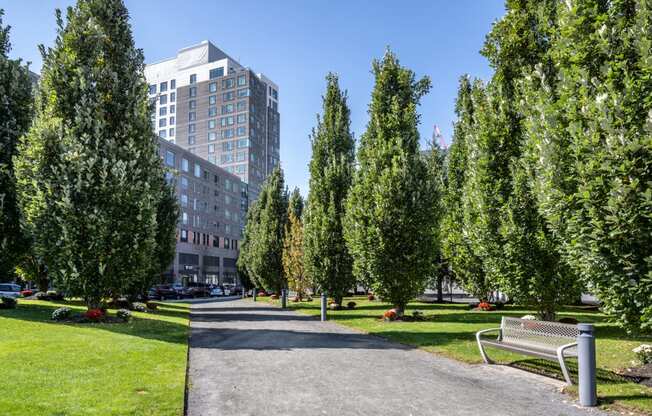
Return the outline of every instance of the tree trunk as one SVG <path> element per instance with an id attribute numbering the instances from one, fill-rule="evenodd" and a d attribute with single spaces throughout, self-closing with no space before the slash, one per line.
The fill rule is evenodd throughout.
<path id="1" fill-rule="evenodd" d="M 395 304 L 394 309 L 396 310 L 397 314 L 397 316 L 402 317 L 404 314 L 406 304 Z"/>
<path id="2" fill-rule="evenodd" d="M 539 316 L 541 320 L 546 321 L 555 321 L 556 315 L 555 311 L 552 309 L 548 309 L 544 310 L 540 310 L 539 312 Z"/>
<path id="3" fill-rule="evenodd" d="M 438 303 L 442 303 L 444 302 L 443 295 L 443 277 L 441 276 L 439 276 L 437 280 L 437 301 Z"/>

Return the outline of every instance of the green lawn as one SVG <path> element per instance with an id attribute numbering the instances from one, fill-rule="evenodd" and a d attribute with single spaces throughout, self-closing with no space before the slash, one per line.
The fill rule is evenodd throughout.
<path id="1" fill-rule="evenodd" d="M 151 313 L 135 313 L 132 322 L 125 324 L 63 324 L 50 321 L 51 312 L 64 304 L 80 311 L 86 310 L 77 303 L 61 302 L 28 301 L 21 299 L 15 310 L 0 310 L 0 375 L 0 415 L 11 415 L 121 415 L 179 415 L 183 414 L 188 330 L 188 304 L 161 304 L 158 311 Z"/>
<path id="2" fill-rule="evenodd" d="M 487 312 L 469 311 L 466 304 L 430 304 L 415 302 L 410 304 L 406 311 L 408 316 L 415 310 L 423 311 L 427 320 L 423 322 L 385 322 L 380 318 L 390 305 L 368 300 L 364 297 L 354 297 L 358 307 L 354 310 L 328 311 L 329 319 L 359 330 L 450 357 L 468 363 L 482 363 L 475 340 L 475 333 L 481 329 L 499 327 L 501 316 L 519 317 L 534 312 L 523 307 L 509 306 L 502 310 Z M 629 382 L 613 373 L 614 370 L 630 366 L 635 357 L 631 349 L 643 343 L 652 343 L 652 337 L 629 337 L 614 324 L 608 322 L 604 314 L 580 308 L 565 308 L 558 317 L 573 317 L 582 322 L 591 322 L 595 324 L 597 337 L 597 362 L 599 369 L 598 392 L 600 403 L 639 411 L 645 414 L 652 414 L 652 389 L 644 386 Z M 489 356 L 498 362 L 546 374 L 564 380 L 556 363 L 530 358 L 494 349 L 488 349 Z M 319 315 L 319 299 L 309 302 L 289 303 L 289 307 L 310 315 Z M 571 361 L 572 377 L 576 380 L 575 363 Z M 574 388 L 569 388 L 569 393 L 575 393 Z M 343 305 L 352 299 L 346 298 Z M 270 301 L 268 297 L 261 300 Z"/>

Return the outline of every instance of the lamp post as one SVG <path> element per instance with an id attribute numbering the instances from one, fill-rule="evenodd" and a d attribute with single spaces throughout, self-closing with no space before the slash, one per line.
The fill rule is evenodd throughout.
<path id="1" fill-rule="evenodd" d="M 321 320 L 322 322 L 327 320 L 327 292 L 323 291 L 321 295 Z"/>

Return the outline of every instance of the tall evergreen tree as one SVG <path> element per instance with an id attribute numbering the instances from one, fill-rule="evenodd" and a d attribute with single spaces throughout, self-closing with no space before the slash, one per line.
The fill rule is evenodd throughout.
<path id="1" fill-rule="evenodd" d="M 260 192 L 258 199 L 251 204 L 248 209 L 246 219 L 242 243 L 241 241 L 237 265 L 239 274 L 246 275 L 246 279 L 251 287 L 255 286 L 259 280 L 255 276 L 255 269 L 253 261 L 254 252 L 257 241 L 255 237 L 260 220 L 260 207 L 265 205 L 267 196 L 264 188 Z"/>
<path id="2" fill-rule="evenodd" d="M 474 102 L 474 97 L 481 96 L 482 86 L 478 80 L 473 85 L 468 76 L 463 76 L 460 80 L 456 105 L 457 120 L 454 127 L 453 138 L 447 157 L 446 188 L 444 198 L 445 211 L 441 223 L 441 233 L 442 254 L 449 263 L 455 279 L 468 291 L 479 297 L 485 297 L 490 288 L 487 282 L 483 267 L 482 260 L 473 250 L 471 245 L 469 227 L 472 223 L 469 210 L 465 210 L 464 197 L 467 185 L 469 170 L 469 148 L 473 145 L 474 133 L 476 126 Z"/>
<path id="3" fill-rule="evenodd" d="M 295 187 L 295 188 L 289 197 L 288 206 L 288 218 L 291 213 L 293 213 L 295 217 L 301 219 L 303 214 L 304 206 L 304 201 L 301 195 L 299 188 Z"/>
<path id="4" fill-rule="evenodd" d="M 2 17 L 4 13 L 0 8 L 0 281 L 7 280 L 13 280 L 15 267 L 28 250 L 28 240 L 20 230 L 20 211 L 17 203 L 16 192 L 16 183 L 13 160 L 17 153 L 18 141 L 20 136 L 26 132 L 31 121 L 33 109 L 32 89 L 27 66 L 22 64 L 21 60 L 15 60 L 9 59 L 8 54 L 11 48 L 9 37 L 10 26 L 3 26 Z"/>
<path id="5" fill-rule="evenodd" d="M 629 329 L 652 329 L 652 202 L 652 29 L 652 4 L 649 0 L 595 1 L 563 2 L 559 8 L 559 29 L 552 41 L 551 64 L 538 67 L 529 85 L 527 102 L 531 112 L 528 118 L 530 145 L 536 173 L 534 185 L 542 212 L 564 245 L 565 257 L 618 321 Z"/>
<path id="6" fill-rule="evenodd" d="M 347 202 L 345 234 L 349 249 L 354 259 L 354 272 L 370 281 L 375 292 L 393 304 L 402 313 L 408 301 L 423 290 L 431 264 L 433 242 L 432 233 L 432 194 L 427 177 L 427 168 L 419 153 L 418 115 L 417 106 L 420 99 L 430 89 L 430 80 L 426 78 L 416 81 L 412 71 L 400 65 L 396 56 L 388 50 L 382 60 L 373 62 L 375 84 L 369 109 L 370 120 L 365 133 L 362 137 L 358 155 L 359 166 Z"/>
<path id="7" fill-rule="evenodd" d="M 432 261 L 428 276 L 428 285 L 437 289 L 437 302 L 443 302 L 443 286 L 444 280 L 449 278 L 449 267 L 443 256 L 441 241 L 441 221 L 443 216 L 444 206 L 443 196 L 446 188 L 446 173 L 444 168 L 446 155 L 446 150 L 441 148 L 434 139 L 429 143 L 430 148 L 422 153 L 425 157 L 424 158 L 427 170 L 427 179 L 431 193 L 431 199 L 432 205 L 430 209 L 432 217 L 432 221 L 428 224 L 431 228 L 432 236 L 432 244 L 430 257 Z"/>
<path id="8" fill-rule="evenodd" d="M 263 185 L 259 199 L 255 204 L 254 212 L 248 218 L 248 226 L 246 254 L 247 269 L 259 287 L 278 293 L 286 286 L 282 260 L 285 229 L 287 221 L 288 198 L 284 183 L 283 173 L 280 167 L 276 167 Z"/>
<path id="9" fill-rule="evenodd" d="M 323 117 L 317 119 L 317 125 L 312 134 L 312 158 L 310 164 L 310 180 L 309 201 L 304 221 L 305 225 L 304 239 L 305 249 L 304 254 L 306 273 L 315 284 L 335 299 L 336 303 L 341 304 L 343 296 L 354 286 L 355 282 L 352 271 L 352 260 L 345 242 L 343 232 L 343 220 L 345 209 L 345 199 L 351 186 L 354 160 L 354 141 L 350 128 L 350 111 L 348 107 L 346 93 L 340 90 L 337 75 L 329 74 L 326 79 L 327 83 L 326 93 L 323 99 Z"/>
<path id="10" fill-rule="evenodd" d="M 121 0 L 79 0 L 75 6 L 67 9 L 66 23 L 57 10 L 57 36 L 53 49 L 41 48 L 44 62 L 39 94 L 44 98 L 37 112 L 36 121 L 22 142 L 20 154 L 16 162 L 19 194 L 28 228 L 34 237 L 35 251 L 45 262 L 58 287 L 83 298 L 89 307 L 98 307 L 103 298 L 126 293 L 134 281 L 144 281 L 152 272 L 151 264 L 157 253 L 161 227 L 172 230 L 158 214 L 163 200 L 161 181 L 164 171 L 157 150 L 157 140 L 152 129 L 142 50 L 135 49 L 126 8 Z M 169 244 L 170 238 L 163 238 L 164 244 Z"/>

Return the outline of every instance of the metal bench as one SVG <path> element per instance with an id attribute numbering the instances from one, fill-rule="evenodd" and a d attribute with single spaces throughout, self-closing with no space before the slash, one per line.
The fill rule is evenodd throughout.
<path id="1" fill-rule="evenodd" d="M 565 357 L 577 357 L 577 337 L 579 333 L 577 326 L 562 323 L 503 317 L 500 328 L 495 328 L 478 331 L 476 337 L 479 349 L 484 362 L 488 364 L 492 363 L 485 352 L 484 347 L 489 346 L 527 355 L 559 362 L 563 375 L 569 386 L 573 384 L 564 360 Z M 498 337 L 494 339 L 483 339 L 482 334 L 498 330 Z"/>

